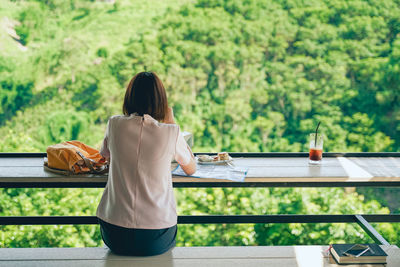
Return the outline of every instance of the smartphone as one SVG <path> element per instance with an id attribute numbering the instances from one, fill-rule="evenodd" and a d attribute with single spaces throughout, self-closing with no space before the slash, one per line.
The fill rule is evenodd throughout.
<path id="1" fill-rule="evenodd" d="M 343 252 L 344 255 L 349 256 L 358 257 L 362 255 L 370 249 L 368 245 L 359 244 L 355 244 L 347 250 Z"/>

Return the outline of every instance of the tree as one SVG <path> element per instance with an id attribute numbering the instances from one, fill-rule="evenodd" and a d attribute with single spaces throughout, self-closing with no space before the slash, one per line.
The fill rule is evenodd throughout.
<path id="1" fill-rule="evenodd" d="M 195 141 L 194 152 L 238 151 L 242 152 L 287 151 L 307 151 L 307 137 L 319 121 L 325 137 L 325 151 L 346 152 L 400 151 L 399 71 L 400 67 L 400 8 L 397 0 L 362 1 L 358 0 L 271 1 L 255 0 L 140 1 L 120 0 L 117 6 L 87 1 L 6 1 L 0 11 L 1 21 L 10 21 L 8 30 L 15 30 L 20 39 L 1 33 L 0 66 L 0 152 L 43 152 L 49 144 L 76 138 L 89 145 L 99 148 L 108 118 L 112 115 L 121 113 L 121 105 L 127 82 L 139 71 L 152 70 L 160 75 L 168 92 L 169 104 L 173 106 L 177 120 L 183 129 L 193 132 Z M 359 193 L 347 193 L 341 188 L 319 190 L 313 189 L 182 189 L 176 190 L 180 214 L 212 214 L 387 213 L 398 210 L 389 201 L 397 193 L 386 189 L 379 194 L 358 190 Z M 347 224 L 277 225 L 235 225 L 179 226 L 178 245 L 303 244 L 337 242 L 366 242 L 370 240 L 359 229 Z M 102 190 L 77 189 L 66 190 L 5 189 L 0 191 L 0 215 L 93 214 Z M 98 228 L 90 226 L 18 227 L 2 226 L 1 246 L 96 246 L 101 244 Z M 399 243 L 396 224 L 378 225 L 378 230 L 393 243 Z"/>

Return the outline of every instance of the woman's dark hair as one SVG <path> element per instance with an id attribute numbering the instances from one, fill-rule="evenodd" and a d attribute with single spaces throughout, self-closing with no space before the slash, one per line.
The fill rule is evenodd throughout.
<path id="1" fill-rule="evenodd" d="M 133 77 L 130 82 L 126 90 L 123 106 L 123 113 L 128 116 L 133 113 L 138 113 L 138 115 L 143 116 L 144 114 L 148 114 L 158 121 L 163 121 L 167 112 L 168 106 L 166 92 L 164 87 L 161 81 L 158 77 L 154 72 L 140 72 Z"/>

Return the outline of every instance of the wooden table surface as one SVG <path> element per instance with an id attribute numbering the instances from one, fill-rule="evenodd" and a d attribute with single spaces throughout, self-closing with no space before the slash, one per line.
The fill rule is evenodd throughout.
<path id="1" fill-rule="evenodd" d="M 234 165 L 239 166 L 246 166 L 250 168 L 244 183 L 218 179 L 204 179 L 188 177 L 173 176 L 174 187 L 199 187 L 203 185 L 212 186 L 236 186 L 240 187 L 253 186 L 400 186 L 400 157 L 328 157 L 323 159 L 321 165 L 309 165 L 306 157 L 243 157 L 234 159 Z M 85 187 L 103 187 L 107 180 L 107 175 L 93 175 L 65 176 L 47 172 L 43 168 L 43 157 L 2 157 L 0 161 L 0 187 L 40 187 L 52 184 L 58 187 L 63 184 L 74 183 L 76 188 L 81 183 Z M 172 170 L 176 165 L 172 164 Z"/>

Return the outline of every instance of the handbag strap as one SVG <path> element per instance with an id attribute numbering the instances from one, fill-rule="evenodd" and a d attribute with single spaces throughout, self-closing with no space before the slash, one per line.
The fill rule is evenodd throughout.
<path id="1" fill-rule="evenodd" d="M 86 166 L 90 169 L 91 173 L 98 174 L 102 174 L 108 171 L 108 166 L 106 165 L 105 167 L 104 165 L 99 167 L 100 168 L 95 168 L 93 164 L 94 161 L 93 160 L 86 157 L 79 151 L 76 151 L 79 156 L 84 160 Z"/>
<path id="2" fill-rule="evenodd" d="M 73 175 L 76 174 L 72 171 L 58 169 L 52 168 L 48 166 L 47 162 L 45 162 L 44 165 L 44 169 L 47 171 L 62 175 L 69 176 L 69 175 Z"/>

